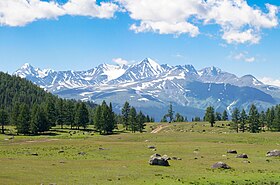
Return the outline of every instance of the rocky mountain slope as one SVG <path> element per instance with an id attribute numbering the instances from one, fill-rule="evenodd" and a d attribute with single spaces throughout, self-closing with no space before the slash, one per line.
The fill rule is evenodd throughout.
<path id="1" fill-rule="evenodd" d="M 146 113 L 159 119 L 165 114 L 169 104 L 172 103 L 175 110 L 190 118 L 196 116 L 202 116 L 206 107 L 210 105 L 214 106 L 219 111 L 228 110 L 230 112 L 235 107 L 247 109 L 253 103 L 262 109 L 279 103 L 280 88 L 264 84 L 251 75 L 247 75 L 239 77 L 215 67 L 208 67 L 197 71 L 192 65 L 186 65 L 170 66 L 165 64 L 161 65 L 149 58 L 146 58 L 138 63 L 131 65 L 116 65 L 102 64 L 92 69 L 85 71 L 57 71 L 46 69 L 35 68 L 29 64 L 25 64 L 13 74 L 29 80 L 48 91 L 65 98 L 72 98 L 86 100 L 91 100 L 99 104 L 103 100 L 112 102 L 116 111 L 120 110 L 124 102 L 128 101 L 134 106 Z"/>

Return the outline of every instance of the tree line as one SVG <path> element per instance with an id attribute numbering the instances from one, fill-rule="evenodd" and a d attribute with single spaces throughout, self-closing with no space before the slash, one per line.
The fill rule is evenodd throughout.
<path id="1" fill-rule="evenodd" d="M 240 110 L 238 108 L 234 108 L 231 114 L 231 119 L 230 126 L 237 132 L 241 131 L 242 132 L 248 131 L 252 133 L 256 133 L 267 130 L 276 131 L 280 132 L 280 105 L 273 106 L 270 108 L 266 109 L 266 111 L 259 111 L 253 103 L 250 107 L 248 114 L 244 109 Z M 218 120 L 215 112 L 213 107 L 211 106 L 210 106 L 206 108 L 204 119 L 205 117 L 205 121 L 207 121 L 212 125 L 210 126 L 214 126 L 215 122 Z"/>
<path id="2" fill-rule="evenodd" d="M 111 102 L 108 106 L 104 100 L 101 105 L 97 105 L 90 102 L 84 102 L 59 98 L 47 92 L 28 81 L 15 76 L 0 72 L 0 115 L 1 133 L 5 132 L 4 125 L 15 125 L 18 134 L 37 134 L 42 133 L 51 129 L 51 127 L 58 126 L 62 127 L 68 126 L 72 129 L 86 129 L 90 123 L 94 125 L 95 129 L 102 134 L 111 134 L 117 127 L 117 123 L 122 123 L 126 129 L 135 132 L 137 131 L 142 132 L 145 126 L 145 122 L 150 122 L 154 119 L 144 115 L 141 111 L 138 114 L 135 108 L 130 106 L 128 102 L 125 103 L 121 114 L 117 115 L 113 111 Z"/>

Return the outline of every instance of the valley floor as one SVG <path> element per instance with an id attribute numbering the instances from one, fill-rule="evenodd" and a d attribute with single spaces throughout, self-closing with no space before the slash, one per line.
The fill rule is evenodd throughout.
<path id="1" fill-rule="evenodd" d="M 120 133 L 108 136 L 102 136 L 95 133 L 80 131 L 71 131 L 67 129 L 54 131 L 52 136 L 45 135 L 41 136 L 18 136 L 12 137 L 0 134 L 0 184 L 7 185 L 53 184 L 62 185 L 66 184 L 70 185 L 119 184 L 156 184 L 160 185 L 189 184 L 278 184 L 280 180 L 280 158 L 265 157 L 268 150 L 280 149 L 280 133 L 266 132 L 258 134 L 242 133 L 236 133 L 219 123 L 212 129 L 208 123 L 180 123 L 164 124 L 159 127 L 157 123 L 148 125 L 145 133 Z M 165 154 L 171 157 L 181 158 L 183 160 L 169 160 L 170 167 L 152 166 L 148 164 L 149 157 L 154 153 Z M 212 164 L 219 161 L 223 161 L 233 168 L 229 170 L 211 169 Z M 235 154 L 227 154 L 228 149 L 233 149 L 240 153 L 245 153 L 250 157 L 246 160 L 237 158 Z M 148 146 L 155 146 L 157 151 L 149 150 Z M 157 128 L 161 128 L 154 132 Z"/>

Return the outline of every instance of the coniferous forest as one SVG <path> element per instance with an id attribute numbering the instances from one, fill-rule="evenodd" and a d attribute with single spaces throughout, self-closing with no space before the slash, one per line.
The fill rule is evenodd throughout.
<path id="1" fill-rule="evenodd" d="M 34 135 L 42 133 L 49 130 L 56 125 L 62 128 L 66 126 L 72 129 L 86 129 L 89 124 L 93 124 L 95 129 L 102 134 L 112 134 L 114 129 L 117 129 L 117 123 L 127 119 L 124 125 L 126 129 L 135 132 L 137 131 L 142 132 L 145 126 L 145 122 L 150 121 L 149 116 L 145 116 L 142 112 L 137 113 L 134 107 L 127 107 L 126 114 L 117 115 L 113 111 L 111 102 L 108 106 L 105 100 L 101 105 L 97 105 L 90 102 L 84 102 L 73 100 L 62 99 L 47 92 L 30 82 L 24 79 L 4 73 L 0 72 L 0 115 L 1 133 L 5 133 L 5 125 L 12 125 L 16 127 L 17 134 Z M 127 106 L 127 101 L 124 106 Z"/>

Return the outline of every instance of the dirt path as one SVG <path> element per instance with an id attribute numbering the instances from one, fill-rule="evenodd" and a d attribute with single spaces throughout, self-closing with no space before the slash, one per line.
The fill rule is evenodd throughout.
<path id="1" fill-rule="evenodd" d="M 161 125 L 159 126 L 155 129 L 150 132 L 153 133 L 157 133 L 161 131 L 163 129 L 169 127 L 169 125 L 164 125 L 166 126 Z"/>

